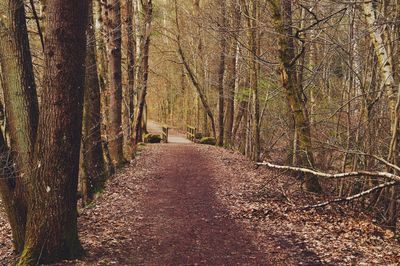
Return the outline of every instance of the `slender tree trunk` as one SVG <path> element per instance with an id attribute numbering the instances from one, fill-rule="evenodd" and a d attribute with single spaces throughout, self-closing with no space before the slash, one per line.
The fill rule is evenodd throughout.
<path id="1" fill-rule="evenodd" d="M 76 258 L 82 254 L 82 248 L 78 239 L 77 224 L 77 190 L 80 146 L 82 127 L 82 102 L 84 90 L 84 67 L 86 40 L 85 35 L 88 1 L 76 0 L 63 1 L 59 0 L 54 0 L 48 3 L 48 14 L 46 18 L 45 65 L 44 84 L 41 111 L 39 119 L 37 139 L 34 152 L 34 163 L 32 169 L 32 175 L 28 183 L 28 210 L 25 245 L 21 256 L 18 265 L 35 265 L 39 262 L 50 262 L 59 260 Z"/>
<path id="2" fill-rule="evenodd" d="M 201 129 L 204 136 L 210 136 L 208 121 L 208 116 L 209 112 L 207 111 L 203 102 L 206 98 L 207 92 L 204 85 L 205 84 L 207 77 L 204 68 L 205 63 L 204 54 L 203 33 L 203 29 L 200 23 L 196 28 L 197 38 L 197 48 L 199 56 L 200 64 L 196 65 L 195 69 L 193 73 L 196 73 L 199 77 L 198 83 L 204 84 L 201 92 L 204 96 L 198 96 L 199 100 L 199 106 L 201 103 L 202 107 L 200 114 L 201 120 L 200 125 L 201 123 Z M 194 16 L 198 19 L 200 19 L 201 11 L 200 0 L 194 0 Z M 199 93 L 199 89 L 195 88 L 197 89 Z"/>
<path id="3" fill-rule="evenodd" d="M 124 0 L 124 6 L 122 15 L 123 17 L 124 34 L 125 38 L 123 38 L 123 49 L 126 54 L 126 86 L 124 87 L 123 94 L 124 101 L 123 108 L 123 116 L 124 138 L 124 152 L 127 157 L 131 156 L 131 151 L 132 143 L 131 145 L 132 135 L 132 123 L 134 115 L 134 103 L 135 69 L 135 55 L 133 35 L 134 31 L 133 26 L 133 5 L 132 0 Z"/>
<path id="4" fill-rule="evenodd" d="M 239 43 L 238 39 L 241 17 L 239 5 L 239 1 L 235 0 L 232 4 L 232 10 L 233 30 L 230 47 L 231 51 L 230 55 L 232 56 L 228 64 L 227 86 L 226 93 L 227 91 L 226 100 L 227 103 L 226 106 L 225 124 L 224 135 L 225 147 L 233 147 L 234 143 L 232 137 L 234 124 L 235 104 L 235 93 L 238 76 L 237 74 L 238 70 Z"/>
<path id="5" fill-rule="evenodd" d="M 200 84 L 186 57 L 182 47 L 179 23 L 178 12 L 177 2 L 175 0 L 175 7 L 176 23 L 178 30 L 177 42 L 179 55 L 193 85 L 197 91 L 199 97 L 202 103 L 204 109 L 211 121 L 211 124 L 214 138 L 217 138 L 215 122 L 214 116 L 209 104 L 206 96 L 204 92 L 204 89 Z"/>
<path id="6" fill-rule="evenodd" d="M 144 38 L 143 42 L 142 51 L 142 60 L 141 64 L 142 66 L 141 87 L 142 85 L 140 97 L 138 103 L 138 108 L 135 125 L 134 131 L 135 135 L 134 145 L 137 145 L 140 141 L 141 137 L 142 121 L 145 114 L 145 107 L 147 91 L 148 80 L 149 68 L 149 60 L 150 40 L 151 28 L 153 11 L 152 0 L 147 0 L 143 7 L 145 14 Z"/>
<path id="7" fill-rule="evenodd" d="M 252 93 L 252 111 L 251 132 L 252 130 L 251 142 L 252 146 L 251 151 L 249 154 L 252 160 L 257 161 L 260 159 L 260 129 L 259 122 L 260 114 L 259 110 L 258 87 L 258 78 L 257 55 L 258 51 L 257 44 L 257 19 L 258 15 L 257 8 L 257 0 L 251 0 L 249 5 L 243 4 L 246 8 L 245 7 L 245 12 L 247 19 L 249 50 L 251 60 L 250 65 L 249 73 L 250 79 L 250 86 Z"/>
<path id="8" fill-rule="evenodd" d="M 227 76 L 228 82 L 227 80 L 226 97 L 226 106 L 224 126 L 224 137 L 225 147 L 233 147 L 232 134 L 234 121 L 235 107 L 235 86 L 237 75 L 237 46 L 234 44 L 232 44 L 231 50 L 233 50 L 233 58 L 231 58 L 227 68 L 228 73 Z"/>
<path id="9" fill-rule="evenodd" d="M 218 117 L 218 121 L 219 133 L 217 141 L 217 146 L 224 146 L 224 109 L 225 101 L 224 96 L 225 98 L 224 91 L 224 78 L 226 66 L 225 66 L 227 46 L 226 36 L 227 21 L 226 14 L 226 0 L 220 0 L 221 20 L 221 24 L 219 33 L 220 41 L 220 49 L 221 49 L 219 66 L 218 75 L 218 111 L 219 109 Z"/>
<path id="10" fill-rule="evenodd" d="M 105 24 L 108 20 L 108 12 L 106 8 L 106 0 L 95 0 L 93 4 L 94 12 L 94 16 L 96 28 L 95 32 L 96 36 L 96 59 L 98 76 L 101 95 L 101 131 L 104 138 L 102 141 L 102 145 L 107 171 L 107 175 L 112 175 L 115 170 L 110 154 L 108 146 L 108 141 L 107 130 L 109 111 L 109 93 L 107 77 L 108 70 L 107 59 L 107 55 L 105 39 L 106 33 Z"/>
<path id="11" fill-rule="evenodd" d="M 90 203 L 93 199 L 94 193 L 102 189 L 106 178 L 105 164 L 102 145 L 101 134 L 101 118 L 100 95 L 100 90 L 96 60 L 96 42 L 93 15 L 93 8 L 92 0 L 89 0 L 89 13 L 88 23 L 86 31 L 87 35 L 86 73 L 84 98 L 83 117 L 83 135 L 82 137 L 83 169 L 82 187 L 83 201 L 86 204 Z"/>
<path id="12" fill-rule="evenodd" d="M 110 155 L 114 165 L 117 167 L 121 166 L 124 162 L 123 151 L 123 140 L 122 117 L 122 70 L 121 65 L 122 61 L 121 48 L 122 43 L 121 32 L 121 19 L 120 0 L 109 0 L 107 4 L 108 18 L 106 24 L 108 32 L 108 41 L 107 39 L 108 50 L 110 54 L 108 64 L 108 78 L 110 94 L 109 95 L 109 105 L 108 134 L 109 147 Z"/>

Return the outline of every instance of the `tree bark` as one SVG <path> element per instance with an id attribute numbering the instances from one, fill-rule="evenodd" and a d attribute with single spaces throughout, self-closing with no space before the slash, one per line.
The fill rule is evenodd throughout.
<path id="1" fill-rule="evenodd" d="M 225 123 L 224 136 L 225 146 L 229 148 L 234 146 L 232 135 L 233 133 L 234 122 L 235 106 L 235 91 L 238 78 L 237 71 L 238 73 L 238 65 L 239 45 L 238 39 L 241 17 L 239 5 L 239 1 L 235 0 L 232 4 L 231 11 L 233 23 L 232 35 L 230 43 L 231 57 L 228 64 L 227 69 L 228 75 L 227 73 L 226 104 Z"/>
<path id="2" fill-rule="evenodd" d="M 95 0 L 93 4 L 94 4 L 94 17 L 96 21 L 96 28 L 95 32 L 96 36 L 96 43 L 97 47 L 96 52 L 96 59 L 99 83 L 101 95 L 101 131 L 103 136 L 102 143 L 107 171 L 107 175 L 112 175 L 115 170 L 110 154 L 108 144 L 107 134 L 107 130 L 109 111 L 109 97 L 108 80 L 107 74 L 108 72 L 106 44 L 104 38 L 107 34 L 105 24 L 108 20 L 108 12 L 106 8 L 106 0 Z"/>
<path id="3" fill-rule="evenodd" d="M 89 0 L 88 24 L 86 29 L 87 39 L 87 45 L 85 78 L 84 106 L 83 109 L 83 131 L 82 142 L 83 162 L 82 185 L 83 202 L 86 204 L 90 203 L 93 199 L 94 193 L 100 190 L 104 187 L 104 183 L 106 179 L 105 163 L 101 137 L 101 118 L 100 95 L 100 90 L 96 60 L 96 42 L 93 15 L 93 5 L 92 0 Z"/>
<path id="4" fill-rule="evenodd" d="M 251 58 L 249 73 L 250 79 L 250 86 L 252 94 L 252 106 L 251 133 L 252 135 L 250 144 L 252 144 L 251 150 L 249 154 L 252 160 L 257 161 L 260 159 L 260 129 L 259 122 L 260 118 L 258 92 L 258 78 L 257 55 L 258 51 L 257 44 L 257 19 L 258 15 L 257 8 L 257 0 L 251 0 L 247 6 L 245 0 L 243 4 L 245 8 L 245 14 L 247 18 L 248 35 L 249 47 L 250 58 Z"/>
<path id="5" fill-rule="evenodd" d="M 221 49 L 218 73 L 218 120 L 219 133 L 217 141 L 217 146 L 224 146 L 224 109 L 225 101 L 224 96 L 225 98 L 224 91 L 224 78 L 226 66 L 225 67 L 226 55 L 226 49 L 227 51 L 226 44 L 227 46 L 226 35 L 227 22 L 226 13 L 226 0 L 220 0 L 221 24 L 219 28 L 220 48 Z"/>
<path id="6" fill-rule="evenodd" d="M 286 91 L 287 100 L 290 106 L 294 119 L 295 134 L 298 153 L 298 160 L 299 165 L 313 167 L 314 162 L 312 150 L 310 125 L 307 110 L 300 91 L 300 87 L 297 80 L 296 65 L 295 58 L 296 60 L 294 41 L 292 26 L 292 5 L 290 0 L 271 0 L 270 2 L 273 10 L 273 15 L 277 30 L 280 35 L 279 41 L 280 49 L 280 59 L 281 63 L 280 68 L 282 83 Z M 314 176 L 306 174 L 304 178 L 304 189 L 311 192 L 321 192 L 322 189 L 318 181 Z"/>
<path id="7" fill-rule="evenodd" d="M 141 138 L 142 124 L 144 115 L 145 117 L 145 109 L 147 90 L 148 83 L 149 65 L 149 61 L 150 39 L 151 29 L 153 10 L 152 0 L 146 0 L 143 6 L 145 13 L 145 18 L 144 22 L 145 24 L 143 30 L 144 30 L 142 46 L 141 51 L 142 49 L 141 75 L 141 88 L 140 97 L 138 103 L 138 109 L 135 123 L 134 132 L 135 134 L 134 145 L 136 145 L 140 142 Z"/>
<path id="8" fill-rule="evenodd" d="M 391 126 L 391 139 L 388 154 L 388 161 L 394 164 L 397 164 L 399 159 L 398 157 L 399 135 L 399 122 L 400 100 L 399 84 L 395 81 L 394 69 L 392 60 L 393 56 L 391 53 L 392 50 L 386 37 L 389 35 L 385 26 L 377 26 L 379 22 L 376 15 L 373 2 L 367 2 L 362 4 L 363 11 L 367 24 L 371 28 L 370 32 L 370 36 L 378 62 L 379 68 L 379 74 L 383 83 L 386 92 L 388 96 L 388 105 L 390 114 Z M 395 230 L 397 221 L 397 199 L 398 189 L 396 185 L 389 194 L 391 199 L 388 208 L 388 226 Z"/>
<path id="9" fill-rule="evenodd" d="M 79 257 L 83 251 L 78 238 L 77 225 L 77 190 L 80 144 L 82 128 L 82 102 L 84 90 L 84 66 L 86 42 L 85 33 L 88 8 L 88 1 L 76 0 L 63 1 L 59 0 L 53 0 L 47 4 L 45 51 L 45 75 L 41 111 L 39 119 L 37 138 L 34 153 L 34 163 L 32 167 L 32 174 L 28 183 L 28 207 L 25 246 L 17 265 L 35 265 L 39 262 L 51 262 L 63 259 L 71 259 Z"/>
<path id="10" fill-rule="evenodd" d="M 127 156 L 131 156 L 131 150 L 132 130 L 133 126 L 132 124 L 134 116 L 134 97 L 135 75 L 135 49 L 134 44 L 133 11 L 133 5 L 132 0 L 124 0 L 123 17 L 124 34 L 125 38 L 123 38 L 123 49 L 126 54 L 126 79 L 125 86 L 123 92 L 124 103 L 123 106 L 123 116 L 124 138 L 124 151 Z"/>
<path id="11" fill-rule="evenodd" d="M 5 10 L 6 14 L 0 17 L 0 61 L 2 72 L 2 84 L 4 96 L 7 120 L 11 143 L 11 153 L 16 165 L 15 169 L 19 174 L 14 186 L 9 190 L 11 202 L 7 204 L 14 206 L 16 213 L 9 213 L 9 217 L 15 215 L 14 219 L 19 221 L 17 224 L 11 223 L 12 227 L 15 251 L 20 252 L 23 246 L 26 217 L 26 199 L 25 199 L 27 179 L 29 175 L 30 164 L 33 154 L 33 145 L 36 135 L 38 116 L 38 106 L 34 76 L 25 16 L 24 2 L 21 0 L 0 0 L 0 10 Z"/>
<path id="12" fill-rule="evenodd" d="M 107 8 L 108 14 L 106 23 L 108 36 L 107 44 L 109 53 L 108 67 L 109 97 L 109 105 L 108 134 L 109 147 L 110 155 L 114 165 L 117 167 L 121 166 L 124 162 L 123 151 L 123 140 L 122 117 L 122 70 L 121 65 L 122 61 L 121 48 L 122 43 L 121 28 L 121 15 L 120 0 L 109 0 L 107 3 Z"/>

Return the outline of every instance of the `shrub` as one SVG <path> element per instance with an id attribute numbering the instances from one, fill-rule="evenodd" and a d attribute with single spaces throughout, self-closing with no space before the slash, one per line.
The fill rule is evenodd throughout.
<path id="1" fill-rule="evenodd" d="M 197 132 L 195 135 L 195 139 L 200 140 L 203 138 L 203 134 L 201 132 Z"/>
<path id="2" fill-rule="evenodd" d="M 160 143 L 162 139 L 160 135 L 152 134 L 149 133 L 144 136 L 144 139 L 146 143 Z"/>
<path id="3" fill-rule="evenodd" d="M 211 137 L 203 137 L 200 141 L 201 144 L 210 145 L 216 145 L 216 141 L 215 138 Z"/>

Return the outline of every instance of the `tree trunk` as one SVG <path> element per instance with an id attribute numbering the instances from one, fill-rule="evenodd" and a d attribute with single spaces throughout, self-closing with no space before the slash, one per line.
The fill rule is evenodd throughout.
<path id="1" fill-rule="evenodd" d="M 219 109 L 218 117 L 218 121 L 219 133 L 217 143 L 218 146 L 224 146 L 224 107 L 225 103 L 224 86 L 225 64 L 226 52 L 227 48 L 226 47 L 227 43 L 225 34 L 227 26 L 226 9 L 226 0 L 220 0 L 221 20 L 221 24 L 219 28 L 220 48 L 221 49 L 220 56 L 219 68 L 218 73 L 218 111 Z"/>
<path id="2" fill-rule="evenodd" d="M 259 124 L 260 116 L 259 108 L 258 89 L 258 78 L 257 55 L 258 51 L 257 44 L 257 19 L 258 15 L 257 8 L 257 1 L 251 0 L 248 6 L 244 3 L 245 8 L 245 12 L 247 19 L 249 50 L 251 60 L 250 65 L 249 73 L 250 79 L 250 86 L 252 94 L 252 111 L 251 130 L 251 134 L 252 134 L 250 143 L 252 147 L 249 154 L 252 160 L 257 161 L 260 159 L 260 122 Z"/>
<path id="3" fill-rule="evenodd" d="M 46 20 L 45 65 L 44 85 L 42 99 L 41 113 L 39 119 L 37 139 L 34 152 L 34 163 L 32 167 L 32 174 L 28 183 L 28 214 L 25 245 L 21 256 L 18 265 L 37 265 L 38 261 L 45 262 L 76 258 L 81 255 L 83 251 L 78 238 L 77 225 L 77 190 L 80 144 L 82 128 L 82 105 L 84 81 L 85 39 L 85 32 L 88 7 L 88 1 L 76 0 L 63 1 L 59 0 L 54 0 L 48 3 L 48 11 Z"/>
<path id="4" fill-rule="evenodd" d="M 12 232 L 12 237 L 13 245 L 15 253 L 21 253 L 24 243 L 25 236 L 26 214 L 26 205 L 21 206 L 15 192 L 16 179 L 17 177 L 13 168 L 12 163 L 10 159 L 10 151 L 7 145 L 2 131 L 0 130 L 0 168 L 5 170 L 3 172 L 0 176 L 0 197 L 7 215 L 8 219 Z"/>
<path id="5" fill-rule="evenodd" d="M 143 6 L 145 13 L 145 25 L 143 29 L 144 31 L 144 37 L 142 45 L 142 58 L 141 67 L 142 71 L 141 80 L 140 85 L 141 83 L 141 90 L 140 97 L 138 103 L 138 108 L 135 125 L 134 132 L 135 134 L 134 145 L 136 145 L 140 142 L 141 138 L 142 122 L 144 116 L 146 100 L 148 80 L 149 68 L 149 58 L 150 40 L 152 17 L 153 11 L 152 0 L 146 0 L 146 2 Z"/>
<path id="6" fill-rule="evenodd" d="M 232 137 L 234 124 L 235 104 L 235 91 L 238 78 L 237 71 L 238 73 L 238 65 L 239 45 L 238 38 L 240 26 L 241 18 L 238 0 L 234 0 L 232 4 L 233 28 L 233 36 L 231 39 L 230 49 L 232 58 L 230 58 L 227 68 L 228 73 L 227 77 L 226 100 L 227 104 L 226 105 L 224 137 L 225 145 L 227 147 L 233 147 L 234 143 Z"/>
<path id="7" fill-rule="evenodd" d="M 398 85 L 395 80 L 395 76 L 393 72 L 394 69 L 392 60 L 393 56 L 391 53 L 390 44 L 384 37 L 388 35 L 386 27 L 382 26 L 375 26 L 379 25 L 374 8 L 373 2 L 370 2 L 361 4 L 367 24 L 371 29 L 370 36 L 378 62 L 379 68 L 379 74 L 383 83 L 386 92 L 388 96 L 388 104 L 390 113 L 391 127 L 391 138 L 387 160 L 392 163 L 398 165 L 398 146 L 400 145 L 398 140 L 399 136 L 399 120 L 400 98 L 400 93 L 398 90 Z M 387 220 L 387 225 L 394 230 L 396 229 L 397 215 L 397 191 L 398 189 L 395 185 L 391 190 L 388 196 L 391 199 L 388 208 Z"/>
<path id="8" fill-rule="evenodd" d="M 38 115 L 38 106 L 34 76 L 26 23 L 24 4 L 22 0 L 0 0 L 0 9 L 6 12 L 4 16 L 0 16 L 0 61 L 2 72 L 2 84 L 6 110 L 7 122 L 11 143 L 11 152 L 16 164 L 15 169 L 19 174 L 14 186 L 10 187 L 10 198 L 13 202 L 7 203 L 15 207 L 16 213 L 9 213 L 9 217 L 20 221 L 16 224 L 11 223 L 12 227 L 14 242 L 14 247 L 17 252 L 21 251 L 24 241 L 24 235 L 26 219 L 26 199 L 25 199 L 27 179 L 29 175 L 30 164 L 33 153 L 33 145 L 36 135 Z"/>
<path id="9" fill-rule="evenodd" d="M 117 167 L 121 166 L 124 162 L 123 151 L 123 140 L 122 117 L 122 70 L 121 65 L 122 61 L 121 50 L 121 19 L 120 0 L 109 0 L 107 4 L 108 15 L 108 19 L 106 23 L 108 36 L 107 44 L 109 53 L 110 53 L 108 65 L 109 99 L 109 105 L 108 134 L 109 147 L 110 155 L 114 165 Z"/>
<path id="10" fill-rule="evenodd" d="M 107 175 L 112 175 L 115 170 L 110 154 L 108 146 L 107 131 L 108 120 L 109 112 L 109 93 L 107 75 L 108 72 L 106 44 L 104 38 L 106 34 L 105 24 L 108 20 L 108 12 L 106 12 L 105 4 L 106 6 L 105 0 L 95 0 L 93 4 L 94 4 L 94 17 L 96 21 L 96 28 L 95 32 L 96 36 L 96 59 L 98 76 L 101 95 L 101 132 L 105 139 L 102 139 L 102 146 L 104 154 L 104 157 L 107 169 Z"/>
<path id="11" fill-rule="evenodd" d="M 83 197 L 83 201 L 86 205 L 91 202 L 95 192 L 100 190 L 103 188 L 106 177 L 105 164 L 104 160 L 101 136 L 101 121 L 100 98 L 100 91 L 96 60 L 96 41 L 94 27 L 92 0 L 89 0 L 88 25 L 86 30 L 87 36 L 86 72 L 83 114 L 83 134 L 82 138 L 83 166 L 83 176 L 82 180 L 83 184 L 82 189 Z"/>
<path id="12" fill-rule="evenodd" d="M 134 57 L 135 50 L 133 36 L 134 31 L 133 26 L 133 5 L 132 0 L 124 0 L 123 17 L 123 24 L 124 34 L 125 38 L 123 38 L 123 49 L 126 54 L 126 84 L 123 91 L 124 104 L 123 105 L 123 117 L 124 139 L 124 152 L 127 157 L 131 156 L 131 151 L 132 143 L 131 145 L 132 135 L 132 123 L 134 115 L 134 103 L 135 69 L 135 55 Z"/>
<path id="13" fill-rule="evenodd" d="M 286 95 L 294 118 L 294 123 L 298 156 L 297 163 L 303 166 L 313 167 L 314 162 L 313 157 L 312 150 L 310 126 L 307 110 L 301 94 L 296 72 L 295 51 L 294 41 L 292 29 L 292 5 L 290 0 L 276 0 L 271 2 L 274 14 L 274 18 L 277 29 L 280 35 L 279 44 L 280 42 L 280 55 L 281 65 L 280 67 L 282 83 L 286 91 Z M 322 189 L 317 178 L 311 175 L 305 175 L 304 180 L 304 189 L 311 192 L 321 192 Z"/>
<path id="14" fill-rule="evenodd" d="M 196 90 L 200 99 L 204 109 L 207 115 L 210 119 L 214 138 L 217 138 L 217 136 L 214 116 L 207 99 L 204 88 L 200 85 L 199 81 L 189 63 L 183 50 L 182 44 L 181 41 L 181 35 L 179 23 L 178 10 L 177 1 L 175 0 L 175 7 L 176 25 L 178 30 L 177 35 L 177 39 L 178 51 L 179 55 L 192 83 Z"/>

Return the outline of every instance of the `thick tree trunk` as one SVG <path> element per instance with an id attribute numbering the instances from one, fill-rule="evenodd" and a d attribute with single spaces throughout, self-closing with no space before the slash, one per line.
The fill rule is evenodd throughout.
<path id="1" fill-rule="evenodd" d="M 82 126 L 82 102 L 84 90 L 84 66 L 86 41 L 85 34 L 88 7 L 88 1 L 76 0 L 63 1 L 59 0 L 54 0 L 48 3 L 48 11 L 46 19 L 45 74 L 41 111 L 39 119 L 37 139 L 35 147 L 32 174 L 28 183 L 28 214 L 25 245 L 21 256 L 18 265 L 36 265 L 38 261 L 47 262 L 76 258 L 82 254 L 82 248 L 78 239 L 77 224 L 77 189 L 80 145 Z"/>
<path id="2" fill-rule="evenodd" d="M 26 189 L 25 185 L 29 174 L 30 164 L 33 153 L 33 145 L 36 135 L 38 115 L 38 106 L 34 76 L 26 24 L 24 4 L 22 0 L 0 0 L 0 10 L 5 11 L 4 15 L 0 16 L 0 61 L 2 72 L 2 84 L 6 110 L 7 124 L 11 142 L 11 152 L 12 156 L 15 160 L 15 169 L 19 174 L 14 186 L 12 186 L 8 198 L 13 201 L 5 204 L 15 207 L 15 213 L 9 213 L 9 217 L 18 221 L 18 223 L 11 223 L 14 240 L 14 246 L 17 252 L 21 251 L 24 241 L 24 235 L 26 219 Z"/>
<path id="3" fill-rule="evenodd" d="M 106 23 L 108 36 L 107 44 L 109 53 L 110 53 L 108 64 L 108 69 L 109 95 L 109 110 L 108 129 L 109 152 L 114 165 L 118 167 L 124 163 L 123 150 L 123 140 L 122 117 L 122 70 L 121 65 L 122 61 L 121 48 L 122 43 L 121 32 L 121 19 L 120 0 L 110 0 L 107 2 L 108 20 Z"/>
<path id="4" fill-rule="evenodd" d="M 96 41 L 94 27 L 92 0 L 90 0 L 88 15 L 89 13 L 88 23 L 86 31 L 87 35 L 86 73 L 84 98 L 83 119 L 83 130 L 82 143 L 83 163 L 82 184 L 83 182 L 82 190 L 84 203 L 87 204 L 92 201 L 94 193 L 102 189 L 106 178 L 105 164 L 102 145 L 101 134 L 101 119 L 100 96 L 100 90 L 99 83 L 96 60 Z"/>

